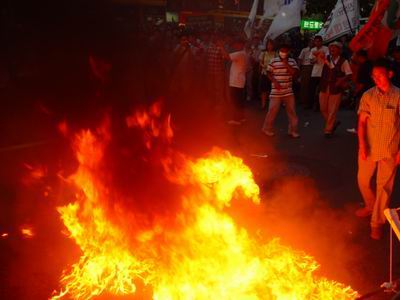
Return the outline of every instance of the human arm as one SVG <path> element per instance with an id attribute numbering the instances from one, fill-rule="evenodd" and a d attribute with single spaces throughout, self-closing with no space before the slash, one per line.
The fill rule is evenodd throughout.
<path id="1" fill-rule="evenodd" d="M 359 155 L 362 160 L 366 160 L 368 156 L 369 148 L 366 132 L 367 132 L 367 122 L 369 117 L 367 113 L 363 112 L 362 111 L 359 115 L 358 126 L 357 135 L 358 133 L 359 149 Z"/>
<path id="2" fill-rule="evenodd" d="M 284 64 L 287 69 L 287 70 L 291 76 L 296 76 L 299 70 L 298 71 L 298 67 L 295 61 L 293 59 L 291 64 L 288 58 L 286 58 L 281 60 L 283 64 Z"/>
<path id="3" fill-rule="evenodd" d="M 298 64 L 301 66 L 303 63 L 305 59 L 305 49 L 302 49 L 300 54 L 299 55 L 298 60 Z"/>
<path id="4" fill-rule="evenodd" d="M 268 69 L 267 75 L 269 79 L 269 80 L 273 83 L 275 88 L 279 90 L 282 88 L 282 87 L 279 82 L 274 76 L 271 68 L 269 64 Z"/>
<path id="5" fill-rule="evenodd" d="M 369 106 L 368 101 L 369 97 L 366 93 L 362 97 L 360 102 L 360 106 L 358 112 L 359 117 L 358 120 L 358 127 L 357 131 L 359 144 L 359 155 L 361 159 L 366 160 L 368 156 L 369 148 L 368 140 L 367 135 L 367 123 L 369 119 L 370 115 L 369 110 Z"/>

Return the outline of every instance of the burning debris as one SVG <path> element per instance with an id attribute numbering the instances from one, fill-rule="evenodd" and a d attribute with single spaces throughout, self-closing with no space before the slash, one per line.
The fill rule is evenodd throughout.
<path id="1" fill-rule="evenodd" d="M 20 232 L 23 238 L 30 239 L 34 237 L 35 236 L 35 232 L 32 226 L 28 225 L 24 225 L 20 227 Z"/>
<path id="2" fill-rule="evenodd" d="M 278 239 L 271 239 L 268 244 L 263 244 L 250 236 L 246 229 L 238 226 L 235 221 L 225 210 L 237 198 L 247 199 L 256 205 L 260 203 L 259 188 L 255 182 L 251 171 L 240 158 L 220 149 L 215 149 L 200 159 L 193 159 L 171 149 L 165 151 L 159 161 L 164 171 L 158 175 L 164 177 L 172 184 L 180 188 L 179 209 L 173 212 L 160 213 L 151 218 L 138 211 L 127 210 L 122 204 L 117 192 L 107 179 L 106 151 L 111 142 L 110 123 L 108 119 L 104 125 L 95 132 L 84 130 L 77 134 L 74 141 L 75 153 L 79 166 L 69 180 L 79 192 L 76 202 L 57 208 L 70 236 L 82 250 L 80 260 L 65 270 L 61 278 L 61 290 L 53 295 L 51 299 L 90 299 L 106 293 L 121 295 L 135 294 L 141 285 L 151 289 L 153 300 L 184 299 L 354 299 L 357 294 L 351 288 L 315 275 L 318 265 L 313 258 L 299 251 L 293 250 L 280 244 Z M 126 119 L 129 128 L 139 128 L 144 131 L 144 141 L 147 149 L 153 149 L 156 140 L 170 143 L 173 133 L 170 124 L 170 116 L 163 117 L 158 103 L 147 110 L 139 111 Z"/>

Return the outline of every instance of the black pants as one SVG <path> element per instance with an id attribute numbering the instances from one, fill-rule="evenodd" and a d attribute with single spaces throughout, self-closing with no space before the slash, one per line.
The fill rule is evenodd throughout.
<path id="1" fill-rule="evenodd" d="M 245 100 L 244 93 L 244 88 L 230 87 L 230 93 L 233 109 L 233 120 L 237 121 L 241 121 L 244 117 Z"/>
<path id="2" fill-rule="evenodd" d="M 321 78 L 319 77 L 311 77 L 310 86 L 309 91 L 308 102 L 306 106 L 308 108 L 312 108 L 315 106 L 319 107 L 319 86 Z"/>

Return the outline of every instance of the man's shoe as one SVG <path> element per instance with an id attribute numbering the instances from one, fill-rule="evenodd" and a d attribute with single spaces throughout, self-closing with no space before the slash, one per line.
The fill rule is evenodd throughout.
<path id="1" fill-rule="evenodd" d="M 341 122 L 340 121 L 336 121 L 333 127 L 332 132 L 335 132 L 338 127 L 340 126 Z"/>
<path id="2" fill-rule="evenodd" d="M 357 129 L 355 128 L 349 128 L 345 130 L 350 133 L 357 134 Z"/>
<path id="3" fill-rule="evenodd" d="M 233 120 L 229 120 L 228 123 L 230 125 L 240 125 L 243 124 L 239 121 Z"/>
<path id="4" fill-rule="evenodd" d="M 382 238 L 383 234 L 383 226 L 379 226 L 377 227 L 371 227 L 371 230 L 370 237 L 375 240 L 380 240 Z"/>
<path id="5" fill-rule="evenodd" d="M 292 132 L 287 134 L 289 135 L 289 136 L 293 138 L 298 138 L 301 136 L 296 132 Z"/>
<path id="6" fill-rule="evenodd" d="M 266 135 L 270 137 L 272 137 L 276 134 L 274 132 L 266 130 L 262 130 L 262 132 Z"/>
<path id="7" fill-rule="evenodd" d="M 372 211 L 365 207 L 363 208 L 357 209 L 355 213 L 356 216 L 361 218 L 370 216 L 372 213 Z"/>

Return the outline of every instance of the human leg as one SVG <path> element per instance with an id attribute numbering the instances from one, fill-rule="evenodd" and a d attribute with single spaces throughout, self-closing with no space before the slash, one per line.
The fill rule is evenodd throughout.
<path id="1" fill-rule="evenodd" d="M 330 94 L 329 93 L 321 92 L 320 91 L 319 96 L 320 110 L 323 117 L 325 121 L 326 122 L 328 118 L 328 106 Z"/>
<path id="2" fill-rule="evenodd" d="M 276 98 L 270 98 L 269 107 L 268 111 L 265 118 L 262 130 L 265 132 L 273 132 L 273 124 L 278 113 L 280 108 L 281 102 L 281 100 L 282 99 L 274 97 Z"/>
<path id="3" fill-rule="evenodd" d="M 374 206 L 376 198 L 376 191 L 372 188 L 371 183 L 372 178 L 376 170 L 376 163 L 369 158 L 364 160 L 359 157 L 358 160 L 358 176 L 357 174 L 358 185 L 360 192 L 364 201 L 365 206 L 363 210 L 366 216 L 372 213 Z M 361 212 L 360 209 L 357 214 L 361 217 L 365 216 Z"/>
<path id="4" fill-rule="evenodd" d="M 371 226 L 374 227 L 381 226 L 385 223 L 386 219 L 384 213 L 384 211 L 388 206 L 392 192 L 396 173 L 397 167 L 394 157 L 390 159 L 381 160 L 377 163 L 377 167 L 376 200 L 373 207 L 373 211 L 371 219 Z"/>
<path id="5" fill-rule="evenodd" d="M 296 114 L 295 107 L 295 99 L 294 95 L 289 96 L 284 98 L 285 103 L 285 107 L 289 122 L 289 128 L 288 133 L 292 135 L 297 135 L 298 133 L 298 118 Z"/>
<path id="6" fill-rule="evenodd" d="M 327 103 L 327 116 L 326 120 L 325 133 L 331 133 L 335 130 L 334 129 L 336 123 L 336 119 L 337 113 L 338 112 L 341 100 L 341 94 L 329 94 L 329 99 Z"/>

